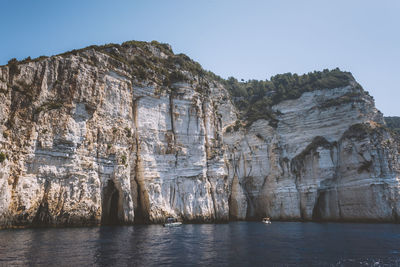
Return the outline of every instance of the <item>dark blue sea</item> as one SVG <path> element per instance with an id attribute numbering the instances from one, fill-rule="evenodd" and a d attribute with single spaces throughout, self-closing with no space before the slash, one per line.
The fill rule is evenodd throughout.
<path id="1" fill-rule="evenodd" d="M 157 225 L 73 228 L 53 228 L 0 230 L 0 266 L 29 265 L 60 266 L 400 266 L 400 224 L 316 223 L 284 222 L 274 222 L 270 225 L 254 222 L 235 222 L 227 224 L 188 224 L 173 228 L 167 228 Z"/>

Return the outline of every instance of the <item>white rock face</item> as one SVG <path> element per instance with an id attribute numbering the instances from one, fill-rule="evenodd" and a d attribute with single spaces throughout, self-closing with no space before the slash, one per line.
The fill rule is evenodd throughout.
<path id="1" fill-rule="evenodd" d="M 229 220 L 229 186 L 222 142 L 222 128 L 236 120 L 235 111 L 227 97 L 227 91 L 218 84 L 211 82 L 174 83 L 169 88 L 150 83 L 138 83 L 122 66 L 109 63 L 113 61 L 108 55 L 92 50 L 84 52 L 86 57 L 74 56 L 63 57 L 58 56 L 42 61 L 19 65 L 20 74 L 11 76 L 7 67 L 0 68 L 1 88 L 5 90 L 1 95 L 1 151 L 9 157 L 1 163 L 0 178 L 0 224 L 4 226 L 34 224 L 94 224 L 116 222 L 111 216 L 117 216 L 120 223 L 133 223 L 135 219 L 139 221 L 159 222 L 172 215 L 190 221 Z M 208 91 L 206 95 L 198 90 L 199 85 Z M 85 57 L 98 63 L 94 67 Z"/>
<path id="2" fill-rule="evenodd" d="M 246 131 L 242 130 L 234 133 L 226 133 L 224 139 L 229 148 L 229 176 L 233 181 L 230 213 L 232 218 L 242 219 L 268 216 L 274 219 L 291 220 L 352 220 L 393 221 L 398 220 L 400 199 L 399 168 L 399 152 L 398 145 L 385 130 L 379 126 L 383 119 L 379 111 L 375 109 L 373 101 L 368 95 L 362 94 L 356 102 L 339 101 L 344 96 L 357 93 L 359 89 L 352 86 L 330 90 L 322 90 L 305 93 L 298 99 L 281 102 L 273 108 L 280 111 L 279 122 L 276 128 L 269 126 L 267 121 L 257 121 Z"/>
<path id="3" fill-rule="evenodd" d="M 252 219 L 267 215 L 274 219 L 315 220 L 358 220 L 399 221 L 400 207 L 400 166 L 399 145 L 382 126 L 382 115 L 376 110 L 372 98 L 353 86 L 305 93 L 298 99 L 281 102 L 273 108 L 280 111 L 279 122 L 276 128 L 264 120 L 255 121 L 250 128 L 226 133 L 227 127 L 236 124 L 238 112 L 231 103 L 227 90 L 217 82 L 193 77 L 187 82 L 177 82 L 164 87 L 150 80 L 141 82 L 122 64 L 106 53 L 89 49 L 78 55 L 57 56 L 18 65 L 19 73 L 13 73 L 8 66 L 0 67 L 0 152 L 7 156 L 0 164 L 0 227 L 24 225 L 93 225 L 103 223 L 161 222 L 171 215 L 187 221 L 226 221 L 230 219 Z M 164 59 L 169 57 L 154 46 L 149 50 L 153 57 Z M 129 60 L 135 59 L 136 48 L 126 48 L 123 56 Z M 357 101 L 345 102 L 346 97 L 359 94 Z"/>
<path id="4" fill-rule="evenodd" d="M 223 88 L 212 88 L 212 97 L 204 98 L 200 95 L 188 84 L 174 84 L 174 94 L 162 95 L 157 98 L 153 96 L 136 96 L 136 116 L 135 121 L 140 152 L 138 166 L 142 181 L 140 188 L 146 192 L 143 197 L 146 203 L 142 203 L 147 211 L 150 220 L 154 222 L 165 220 L 166 216 L 182 217 L 188 220 L 225 220 L 229 219 L 228 187 L 224 155 L 221 149 L 222 115 L 213 106 L 226 104 L 221 102 Z"/>

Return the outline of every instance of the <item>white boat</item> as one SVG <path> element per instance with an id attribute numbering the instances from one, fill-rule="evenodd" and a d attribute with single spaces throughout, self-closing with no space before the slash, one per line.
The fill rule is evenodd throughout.
<path id="1" fill-rule="evenodd" d="M 169 217 L 163 225 L 165 227 L 173 227 L 182 225 L 182 222 L 180 222 L 175 218 Z"/>
<path id="2" fill-rule="evenodd" d="M 271 224 L 270 218 L 268 217 L 264 218 L 263 217 L 262 222 L 266 224 Z"/>

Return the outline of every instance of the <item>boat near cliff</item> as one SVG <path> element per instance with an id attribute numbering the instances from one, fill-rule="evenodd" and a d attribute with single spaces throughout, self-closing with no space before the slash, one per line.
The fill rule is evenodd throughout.
<path id="1" fill-rule="evenodd" d="M 182 225 L 182 222 L 178 221 L 176 218 L 170 217 L 169 217 L 163 225 L 165 227 L 174 227 Z"/>
<path id="2" fill-rule="evenodd" d="M 20 61 L 10 60 L 8 64 L 0 67 L 0 227 L 130 224 L 164 222 L 171 214 L 186 222 L 225 222 L 239 220 L 258 220 L 267 214 L 272 220 L 400 222 L 400 148 L 398 136 L 387 127 L 382 113 L 376 109 L 373 97 L 360 86 L 351 74 L 338 69 L 318 71 L 302 75 L 288 73 L 274 76 L 268 81 L 240 82 L 234 79 L 225 80 L 203 68 L 184 54 L 174 54 L 170 46 L 156 42 L 129 42 L 89 47 L 53 56 Z"/>
<path id="3" fill-rule="evenodd" d="M 262 223 L 267 224 L 271 224 L 271 221 L 269 217 L 266 217 L 262 219 Z"/>

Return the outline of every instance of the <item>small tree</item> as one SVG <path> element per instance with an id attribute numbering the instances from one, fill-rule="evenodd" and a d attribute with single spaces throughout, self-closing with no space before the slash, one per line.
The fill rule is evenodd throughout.
<path id="1" fill-rule="evenodd" d="M 13 58 L 8 61 L 9 71 L 10 78 L 11 80 L 14 75 L 18 75 L 20 72 L 18 65 L 18 60 L 15 58 Z"/>

